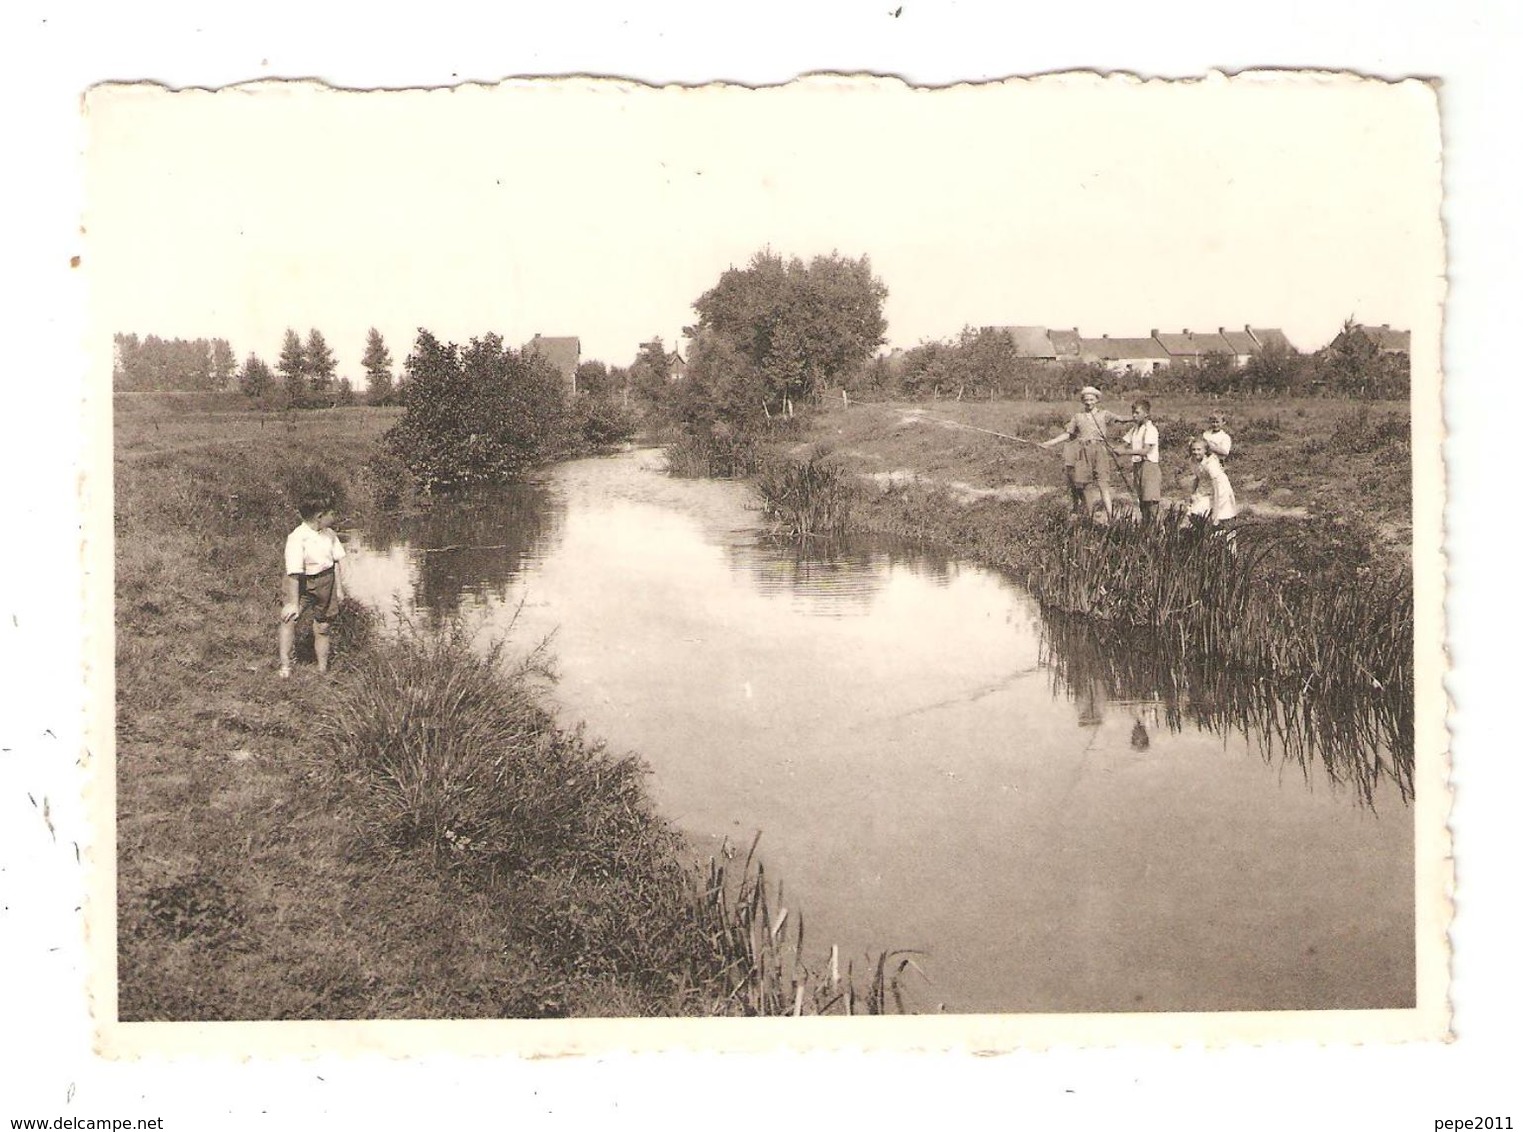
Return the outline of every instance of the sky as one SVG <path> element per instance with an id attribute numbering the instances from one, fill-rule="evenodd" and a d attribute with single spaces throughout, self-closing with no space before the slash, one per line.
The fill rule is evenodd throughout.
<path id="1" fill-rule="evenodd" d="M 1346 317 L 1407 328 L 1433 321 L 1440 295 L 1439 144 L 1436 99 L 1426 85 L 1269 74 L 1174 84 L 1087 75 L 924 91 L 890 80 L 813 79 L 784 87 L 660 87 L 582 79 L 405 92 L 342 92 L 311 84 L 265 83 L 219 91 L 170 92 L 150 85 L 98 87 L 87 99 L 86 257 L 95 333 L 227 338 L 240 358 L 252 351 L 273 362 L 285 328 L 320 329 L 357 386 L 366 331 L 378 327 L 400 364 L 420 327 L 455 342 L 494 331 L 516 345 L 536 334 L 579 336 L 584 357 L 625 365 L 650 336 L 676 342 L 698 296 L 764 246 L 789 255 L 867 255 L 887 289 L 888 347 L 953 336 L 965 325 L 1077 326 L 1085 335 L 1146 336 L 1151 330 L 1280 327 L 1303 350 L 1326 343 Z"/>

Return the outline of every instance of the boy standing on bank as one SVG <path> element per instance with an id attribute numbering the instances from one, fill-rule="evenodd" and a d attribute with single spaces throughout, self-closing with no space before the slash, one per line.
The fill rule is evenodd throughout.
<path id="1" fill-rule="evenodd" d="M 283 583 L 283 604 L 279 629 L 279 674 L 283 679 L 290 676 L 297 621 L 305 609 L 312 609 L 315 654 L 319 673 L 328 672 L 330 649 L 329 626 L 338 613 L 343 594 L 337 563 L 345 557 L 344 547 L 332 529 L 337 513 L 332 497 L 304 496 L 297 505 L 303 521 L 288 536 L 285 546 L 285 575 Z"/>
<path id="2" fill-rule="evenodd" d="M 1110 463 L 1116 458 L 1109 446 L 1106 429 L 1112 425 L 1126 423 L 1128 419 L 1098 406 L 1101 394 L 1096 387 L 1086 386 L 1078 394 L 1083 409 L 1071 418 L 1061 433 L 1039 446 L 1049 448 L 1070 440 L 1077 443 L 1073 482 L 1076 488 L 1083 489 L 1087 500 L 1091 484 L 1097 488 L 1108 520 L 1114 515 L 1110 484 Z"/>
<path id="3" fill-rule="evenodd" d="M 1161 496 L 1161 473 L 1158 430 L 1150 418 L 1150 401 L 1140 398 L 1132 406 L 1132 426 L 1122 439 L 1130 446 L 1134 485 L 1141 512 L 1141 520 L 1145 526 L 1152 526 L 1157 520 Z"/>

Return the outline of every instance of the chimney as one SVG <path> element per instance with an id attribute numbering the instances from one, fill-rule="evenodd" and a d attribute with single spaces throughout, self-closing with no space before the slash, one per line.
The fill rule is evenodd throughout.
<path id="1" fill-rule="evenodd" d="M 1159 331 L 1155 328 L 1150 329 L 1150 337 L 1157 339 Z"/>
<path id="2" fill-rule="evenodd" d="M 1218 333 L 1224 336 L 1226 332 L 1224 327 L 1218 327 Z"/>

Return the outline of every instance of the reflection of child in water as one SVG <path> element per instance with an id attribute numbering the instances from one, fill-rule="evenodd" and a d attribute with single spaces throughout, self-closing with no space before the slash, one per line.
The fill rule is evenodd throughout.
<path id="1" fill-rule="evenodd" d="M 1155 729 L 1159 724 L 1157 703 L 1147 703 L 1135 709 L 1133 726 L 1130 739 L 1131 747 L 1138 752 L 1147 750 L 1150 746 L 1149 725 Z"/>
<path id="2" fill-rule="evenodd" d="M 1090 678 L 1083 681 L 1078 697 L 1078 723 L 1080 727 L 1099 727 L 1104 719 L 1103 705 L 1105 701 L 1105 689 L 1098 678 Z"/>

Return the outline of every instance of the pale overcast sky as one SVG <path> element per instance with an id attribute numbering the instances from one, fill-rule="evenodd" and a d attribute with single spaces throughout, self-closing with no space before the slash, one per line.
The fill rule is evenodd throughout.
<path id="1" fill-rule="evenodd" d="M 537 333 L 580 336 L 585 357 L 626 364 L 651 334 L 675 340 L 697 296 L 764 245 L 789 254 L 867 254 L 886 287 L 889 346 L 953 336 L 965 324 L 1040 324 L 1129 337 L 1155 329 L 1279 326 L 1304 350 L 1328 340 L 1345 317 L 1405 327 L 1435 326 L 1441 276 L 1438 119 L 1432 93 L 1421 84 L 1262 75 L 1173 85 L 1086 76 L 919 92 L 892 80 L 817 79 L 783 88 L 660 89 L 580 80 L 429 92 L 353 93 L 295 84 L 170 93 L 148 86 L 100 88 L 88 100 L 86 257 L 98 337 L 115 331 L 229 338 L 240 360 L 250 349 L 273 361 L 285 327 L 320 329 L 355 379 L 367 327 L 381 328 L 399 366 L 420 326 L 458 342 L 494 330 L 516 345 Z"/>

